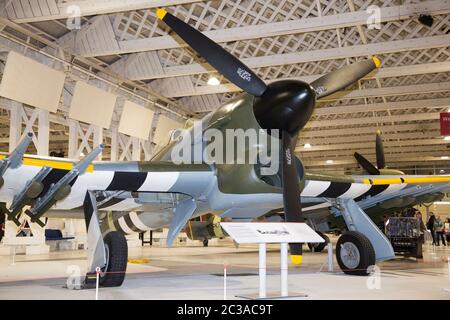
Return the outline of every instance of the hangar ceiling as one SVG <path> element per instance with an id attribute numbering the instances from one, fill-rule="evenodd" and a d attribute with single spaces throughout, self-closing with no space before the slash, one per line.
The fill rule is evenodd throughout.
<path id="1" fill-rule="evenodd" d="M 427 173 L 443 171 L 450 174 L 448 142 L 439 133 L 439 113 L 450 109 L 450 1 L 432 1 L 292 0 L 215 0 L 211 1 L 185 0 L 150 1 L 98 0 L 59 1 L 53 0 L 5 0 L 0 6 L 3 17 L 0 21 L 1 39 L 20 45 L 50 53 L 68 65 L 69 72 L 81 70 L 110 81 L 132 94 L 138 94 L 150 100 L 164 113 L 169 111 L 178 115 L 199 118 L 240 93 L 239 89 L 217 74 L 170 33 L 167 27 L 156 19 L 155 7 L 161 6 L 206 34 L 242 60 L 267 82 L 283 79 L 299 79 L 309 81 L 335 69 L 376 54 L 382 61 L 380 72 L 368 76 L 346 91 L 331 96 L 319 104 L 312 119 L 300 136 L 297 150 L 308 168 L 319 170 L 357 169 L 353 154 L 357 150 L 374 161 L 376 129 L 381 129 L 384 137 L 387 163 L 390 167 L 414 169 L 423 168 Z M 67 127 L 52 123 L 50 145 L 57 148 L 66 143 Z M 367 9 L 374 5 L 378 6 L 381 19 L 379 29 L 367 24 Z M 4 142 L 8 133 L 8 113 L 1 114 L 0 142 Z M 70 16 L 78 10 L 81 14 L 81 29 L 69 30 L 76 20 Z M 426 26 L 417 19 L 422 13 L 433 17 L 432 26 Z M 209 77 L 218 77 L 220 85 L 208 85 Z"/>

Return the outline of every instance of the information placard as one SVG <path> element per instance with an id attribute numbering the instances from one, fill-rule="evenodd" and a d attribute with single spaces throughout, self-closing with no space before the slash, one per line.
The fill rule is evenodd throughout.
<path id="1" fill-rule="evenodd" d="M 319 243 L 324 242 L 324 239 L 317 234 L 314 230 L 305 223 L 299 223 L 269 222 L 265 223 L 249 222 L 225 222 L 220 224 L 226 232 L 239 244 L 248 243 Z"/>

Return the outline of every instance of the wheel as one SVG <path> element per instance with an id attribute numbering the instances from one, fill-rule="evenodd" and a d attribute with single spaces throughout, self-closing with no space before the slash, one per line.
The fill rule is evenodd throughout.
<path id="1" fill-rule="evenodd" d="M 320 243 L 307 243 L 308 246 L 311 251 L 316 252 L 321 252 L 326 247 L 329 242 L 330 241 L 328 236 L 322 233 L 323 232 L 316 231 L 316 233 L 320 235 L 325 241 L 326 242 Z"/>
<path id="2" fill-rule="evenodd" d="M 203 245 L 204 247 L 208 247 L 209 242 L 208 239 L 204 239 L 203 241 Z"/>
<path id="3" fill-rule="evenodd" d="M 125 236 L 119 232 L 113 231 L 107 234 L 104 238 L 105 249 L 106 253 L 106 266 L 102 270 L 106 274 L 102 274 L 99 280 L 101 286 L 106 287 L 116 287 L 121 286 L 124 280 L 126 272 L 128 257 L 128 251 L 127 242 Z"/>
<path id="4" fill-rule="evenodd" d="M 352 275 L 359 275 L 364 276 L 369 275 L 368 268 L 371 266 L 375 265 L 375 251 L 369 239 L 361 233 L 354 231 L 348 231 L 339 238 L 336 247 L 336 256 L 338 264 L 344 273 Z"/>

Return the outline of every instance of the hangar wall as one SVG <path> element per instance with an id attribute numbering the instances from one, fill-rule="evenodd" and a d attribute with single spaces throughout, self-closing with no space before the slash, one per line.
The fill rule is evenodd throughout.
<path id="1" fill-rule="evenodd" d="M 25 132 L 32 131 L 35 135 L 27 153 L 45 156 L 56 153 L 72 159 L 77 159 L 90 152 L 97 144 L 104 143 L 107 147 L 101 156 L 101 160 L 149 160 L 158 144 L 167 143 L 171 132 L 163 132 L 164 140 L 158 133 L 158 140 L 155 140 L 155 131 L 159 125 L 159 118 L 169 119 L 181 127 L 184 120 L 183 115 L 161 105 L 158 99 L 153 99 L 147 95 L 131 94 L 119 86 L 114 85 L 105 78 L 88 74 L 66 65 L 50 54 L 40 53 L 1 37 L 0 41 L 2 66 L 0 70 L 2 88 L 0 102 L 0 112 L 9 119 L 9 123 L 3 123 L 0 132 L 0 152 L 9 152 L 13 150 Z M 22 79 L 24 73 L 37 81 L 41 77 L 47 78 L 53 75 L 59 79 L 53 79 L 60 84 L 62 74 L 66 75 L 59 98 L 57 109 L 52 107 L 52 112 L 41 103 L 47 99 L 38 95 L 45 95 L 45 88 L 39 92 L 11 90 L 11 85 Z M 123 111 L 130 103 L 150 113 L 148 127 L 127 129 L 121 121 Z M 110 121 L 104 117 L 105 112 L 98 112 L 97 104 L 108 102 L 95 99 L 83 100 L 81 110 L 77 93 L 80 85 L 115 98 L 110 103 L 113 112 Z M 20 68 L 20 61 L 25 61 L 34 68 L 25 70 Z M 169 131 L 163 124 L 159 131 Z M 130 120 L 125 124 L 130 126 Z M 51 79 L 43 82 L 49 83 Z"/>

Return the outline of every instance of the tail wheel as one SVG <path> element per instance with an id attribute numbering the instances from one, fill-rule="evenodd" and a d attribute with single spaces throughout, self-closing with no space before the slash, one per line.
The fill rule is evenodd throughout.
<path id="1" fill-rule="evenodd" d="M 375 251 L 369 239 L 361 233 L 354 231 L 348 231 L 339 238 L 336 247 L 336 257 L 339 265 L 343 272 L 347 274 L 365 276 L 369 275 L 368 267 L 375 265 Z"/>
<path id="2" fill-rule="evenodd" d="M 322 233 L 323 232 L 316 231 L 316 233 L 320 235 L 325 241 L 326 242 L 320 243 L 307 243 L 308 246 L 311 251 L 317 252 L 321 252 L 327 245 L 330 241 L 328 236 Z"/>
<path id="3" fill-rule="evenodd" d="M 102 274 L 99 280 L 101 286 L 106 287 L 116 287 L 121 286 L 124 280 L 126 272 L 128 257 L 128 251 L 127 242 L 125 236 L 121 233 L 116 231 L 112 231 L 107 234 L 104 238 L 105 249 L 106 253 L 106 257 L 107 263 L 103 270 L 104 274 Z"/>

